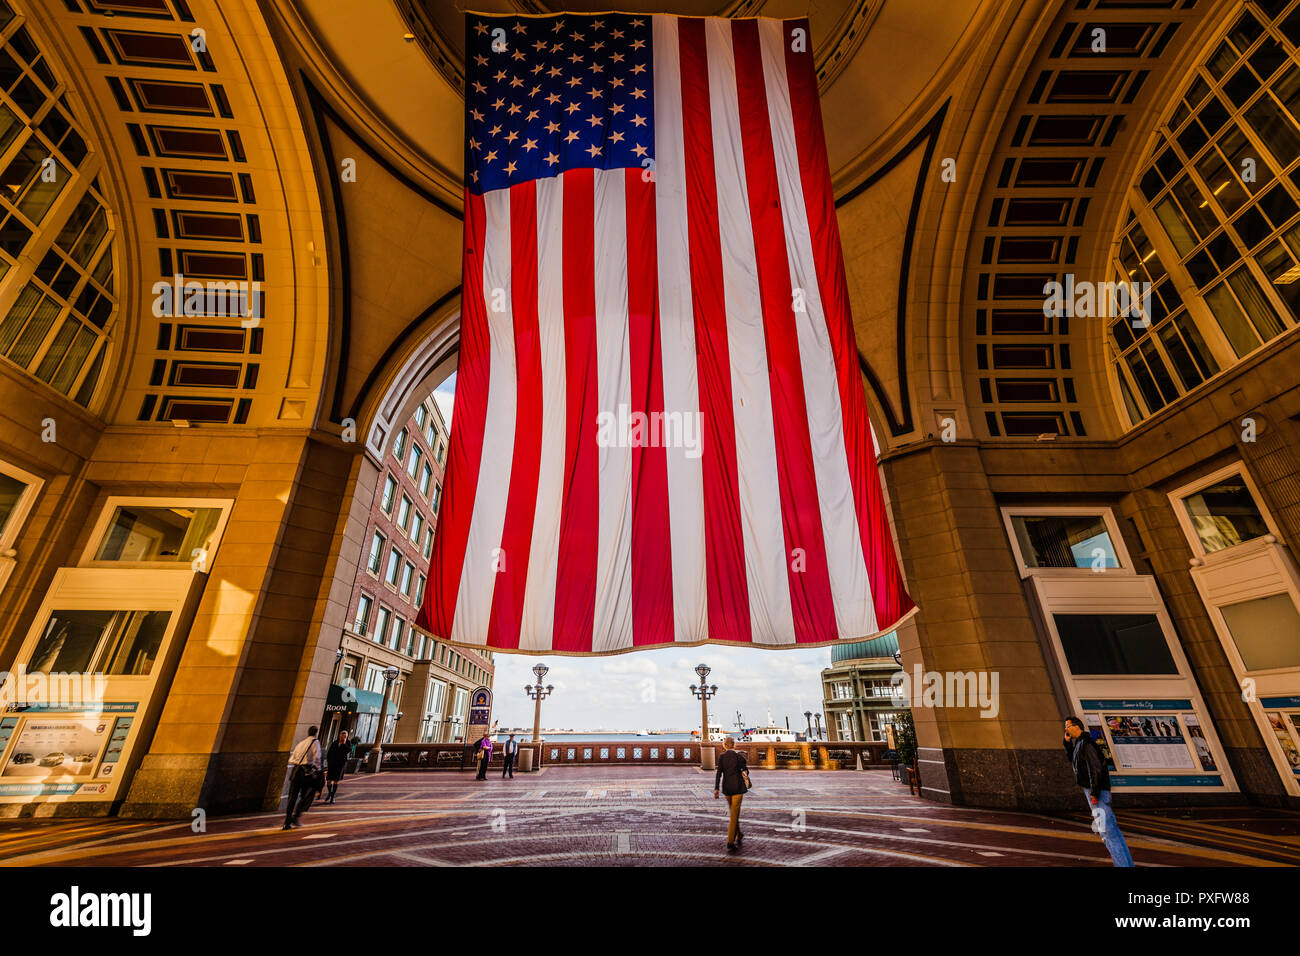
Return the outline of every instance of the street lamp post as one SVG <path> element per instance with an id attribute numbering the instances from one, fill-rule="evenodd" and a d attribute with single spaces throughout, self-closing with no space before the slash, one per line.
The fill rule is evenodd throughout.
<path id="1" fill-rule="evenodd" d="M 375 746 L 370 757 L 372 772 L 379 772 L 382 762 L 382 746 L 391 688 L 393 683 L 400 673 L 396 666 L 390 665 L 382 673 L 385 683 L 385 687 L 376 734 Z"/>
<path id="2" fill-rule="evenodd" d="M 812 728 L 812 712 L 807 710 L 804 714 L 807 724 L 807 735 L 806 739 L 811 741 L 813 739 Z"/>
<path id="3" fill-rule="evenodd" d="M 696 667 L 695 671 L 701 682 L 699 686 L 692 684 L 690 688 L 693 694 L 701 700 L 702 711 L 701 750 L 708 741 L 708 700 L 712 698 L 718 690 L 717 685 L 707 685 L 703 682 L 712 671 L 707 665 L 701 664 Z"/>
<path id="4" fill-rule="evenodd" d="M 535 714 L 532 740 L 535 744 L 540 742 L 540 711 L 541 701 L 553 691 L 553 685 L 542 686 L 541 682 L 550 669 L 546 665 L 539 663 L 532 668 L 538 682 L 537 686 L 526 685 L 526 694 L 535 701 Z"/>
<path id="5" fill-rule="evenodd" d="M 816 727 L 817 739 L 819 740 L 823 739 L 823 734 L 821 722 L 823 714 L 817 713 L 813 715 L 816 723 Z"/>

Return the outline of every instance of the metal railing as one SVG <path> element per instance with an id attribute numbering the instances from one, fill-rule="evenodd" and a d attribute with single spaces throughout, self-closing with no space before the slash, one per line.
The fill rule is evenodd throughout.
<path id="1" fill-rule="evenodd" d="M 535 752 L 532 767 L 578 765 L 637 765 L 700 766 L 702 749 L 697 741 L 668 741 L 653 743 L 629 740 L 614 742 L 604 741 L 520 742 L 520 753 L 529 748 Z M 885 742 L 814 742 L 789 743 L 737 743 L 735 749 L 745 754 L 748 765 L 757 769 L 798 770 L 802 769 L 831 770 L 885 769 L 893 767 L 892 754 Z M 381 769 L 385 771 L 448 771 L 477 770 L 477 764 L 473 744 L 391 743 L 384 745 Z M 488 767 L 501 771 L 504 761 L 502 747 L 496 744 Z M 356 755 L 363 758 L 373 745 L 363 744 L 357 747 Z M 714 749 L 715 758 L 722 753 L 722 744 L 712 742 L 704 746 Z M 522 761 L 516 758 L 516 770 Z"/>

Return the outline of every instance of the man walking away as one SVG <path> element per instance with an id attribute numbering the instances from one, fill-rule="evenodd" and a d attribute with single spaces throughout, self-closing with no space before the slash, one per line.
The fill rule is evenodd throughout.
<path id="1" fill-rule="evenodd" d="M 322 764 L 321 749 L 317 739 L 318 727 L 311 726 L 306 737 L 297 744 L 291 753 L 289 761 L 290 784 L 285 821 L 282 829 L 287 830 L 301 825 L 299 817 L 308 808 L 317 788 L 317 779 Z"/>
<path id="2" fill-rule="evenodd" d="M 732 851 L 737 849 L 744 837 L 739 827 L 739 814 L 744 793 L 749 789 L 747 761 L 743 754 L 734 750 L 735 742 L 733 738 L 727 737 L 723 740 L 724 752 L 718 760 L 715 777 L 715 799 L 719 798 L 719 789 L 727 798 L 730 808 L 727 850 Z"/>
<path id="3" fill-rule="evenodd" d="M 1065 722 L 1065 752 L 1073 767 L 1077 783 L 1082 787 L 1094 819 L 1094 830 L 1100 833 L 1116 867 L 1133 867 L 1134 863 L 1111 806 L 1110 784 L 1106 761 L 1092 737 L 1078 716 L 1069 716 Z"/>
<path id="4" fill-rule="evenodd" d="M 514 734 L 510 734 L 504 746 L 504 762 L 502 775 L 504 779 L 508 775 L 513 780 L 513 769 L 518 749 L 518 745 Z"/>
<path id="5" fill-rule="evenodd" d="M 493 748 L 493 743 L 489 734 L 485 733 L 478 745 L 478 753 L 479 767 L 476 779 L 481 780 L 485 780 L 488 765 L 490 761 Z"/>

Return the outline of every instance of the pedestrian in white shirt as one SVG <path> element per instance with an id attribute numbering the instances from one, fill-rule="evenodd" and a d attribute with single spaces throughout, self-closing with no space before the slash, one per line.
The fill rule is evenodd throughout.
<path id="1" fill-rule="evenodd" d="M 317 782 L 321 777 L 322 758 L 320 745 L 317 738 L 318 728 L 312 725 L 308 731 L 308 736 L 296 744 L 289 758 L 289 794 L 283 831 L 301 826 L 300 816 L 309 806 L 319 786 Z"/>

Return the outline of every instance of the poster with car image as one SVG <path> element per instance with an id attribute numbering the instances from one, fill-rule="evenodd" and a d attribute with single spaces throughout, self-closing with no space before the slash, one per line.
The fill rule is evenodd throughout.
<path id="1" fill-rule="evenodd" d="M 1114 757 L 1122 770 L 1139 769 L 1191 770 L 1196 769 L 1192 752 L 1189 748 L 1177 716 L 1170 714 L 1112 714 L 1104 716 L 1112 740 Z"/>
<path id="2" fill-rule="evenodd" d="M 34 779 L 90 776 L 113 720 L 100 716 L 86 717 L 46 717 L 26 719 L 20 729 L 0 777 Z"/>

